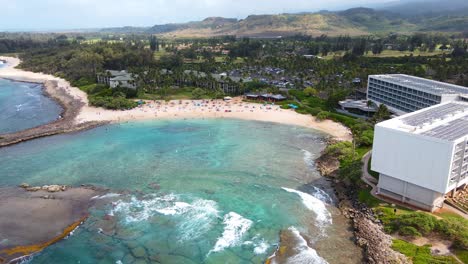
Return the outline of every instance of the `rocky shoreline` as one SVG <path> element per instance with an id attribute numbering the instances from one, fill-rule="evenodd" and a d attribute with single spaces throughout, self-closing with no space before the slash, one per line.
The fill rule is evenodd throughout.
<path id="1" fill-rule="evenodd" d="M 93 204 L 93 197 L 104 194 L 106 191 L 92 186 L 83 186 L 76 188 L 63 185 L 30 186 L 27 184 L 23 184 L 19 187 L 11 188 L 12 187 L 0 188 L 0 212 L 0 237 L 2 237 L 2 241 L 0 241 L 0 264 L 20 263 L 26 258 L 67 237 L 87 219 L 89 214 L 88 211 Z"/>
<path id="2" fill-rule="evenodd" d="M 353 186 L 338 179 L 337 176 L 340 164 L 337 158 L 323 154 L 316 160 L 316 164 L 322 176 L 332 179 L 332 183 L 338 202 L 338 206 L 343 215 L 350 221 L 354 230 L 355 243 L 362 248 L 364 254 L 364 258 L 365 263 L 378 264 L 385 263 L 400 264 L 408 264 L 412 262 L 402 254 L 391 249 L 392 241 L 392 237 L 388 235 L 384 232 L 382 223 L 375 215 L 373 210 L 357 200 L 357 191 Z"/>
<path id="3" fill-rule="evenodd" d="M 44 81 L 44 93 L 61 105 L 63 111 L 60 118 L 53 122 L 29 129 L 7 134 L 0 135 L 0 147 L 8 146 L 33 139 L 43 137 L 66 133 L 74 132 L 93 128 L 107 123 L 109 122 L 93 121 L 91 122 L 77 123 L 76 118 L 85 104 L 81 101 L 73 97 L 62 88 L 59 87 L 57 81 Z"/>

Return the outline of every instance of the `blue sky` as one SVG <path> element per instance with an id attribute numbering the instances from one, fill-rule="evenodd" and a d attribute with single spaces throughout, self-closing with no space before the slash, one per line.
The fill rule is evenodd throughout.
<path id="1" fill-rule="evenodd" d="M 207 17 L 216 16 L 243 18 L 250 14 L 272 14 L 290 12 L 301 12 L 323 10 L 339 10 L 359 6 L 369 6 L 390 1 L 388 0 L 0 0 L 0 31 L 5 30 L 20 29 L 27 30 L 68 29 L 125 26 L 148 26 L 159 24 L 200 20 Z"/>

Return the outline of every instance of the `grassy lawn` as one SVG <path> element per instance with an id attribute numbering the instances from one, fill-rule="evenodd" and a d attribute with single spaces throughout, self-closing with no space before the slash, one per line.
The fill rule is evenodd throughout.
<path id="1" fill-rule="evenodd" d="M 226 58 L 225 56 L 217 56 L 216 55 L 215 60 L 217 63 L 224 62 Z"/>
<path id="2" fill-rule="evenodd" d="M 457 257 L 459 259 L 463 262 L 463 263 L 468 264 L 468 250 L 455 250 L 454 253 Z"/>
<path id="3" fill-rule="evenodd" d="M 371 147 L 367 146 L 363 146 L 356 148 L 356 152 L 358 155 L 361 160 L 365 154 L 371 150 Z"/>
<path id="4" fill-rule="evenodd" d="M 428 51 L 423 52 L 418 50 L 410 51 L 387 50 L 385 50 L 380 54 L 375 55 L 370 52 L 364 56 L 371 57 L 378 57 L 382 58 L 387 57 L 396 57 L 409 56 L 413 53 L 413 56 L 431 56 L 444 54 L 444 52 L 440 50 L 436 50 L 432 52 L 428 52 Z"/>
<path id="5" fill-rule="evenodd" d="M 396 238 L 393 242 L 392 248 L 408 257 L 412 260 L 413 264 L 426 264 L 430 263 L 439 264 L 449 264 L 454 263 L 452 264 L 458 263 L 453 257 L 449 256 L 432 256 L 431 251 L 429 245 L 423 246 L 418 246 Z"/>
<path id="6" fill-rule="evenodd" d="M 445 51 L 445 52 L 438 49 L 434 50 L 436 51 L 430 52 L 427 51 L 423 52 L 418 50 L 410 51 L 387 50 L 385 50 L 380 54 L 374 55 L 371 51 L 364 55 L 367 57 L 383 58 L 388 57 L 398 57 L 409 56 L 413 53 L 413 56 L 431 56 L 445 54 L 443 53 L 447 54 L 449 53 Z M 334 58 L 335 57 L 341 57 L 346 53 L 343 51 L 338 51 L 336 52 L 331 52 L 326 56 L 322 57 L 325 59 L 329 60 Z"/>
<path id="7" fill-rule="evenodd" d="M 372 208 L 377 207 L 383 202 L 371 195 L 371 190 L 370 188 L 368 189 L 362 189 L 358 191 L 358 200 L 361 202 L 366 204 L 367 206 Z"/>
<path id="8" fill-rule="evenodd" d="M 155 51 L 154 53 L 154 57 L 156 60 L 160 60 L 161 57 L 167 53 L 165 49 L 164 48 L 160 48 L 159 51 Z"/>
<path id="9" fill-rule="evenodd" d="M 94 38 L 90 39 L 87 39 L 81 42 L 83 44 L 94 44 L 101 41 L 103 39 L 99 38 Z"/>

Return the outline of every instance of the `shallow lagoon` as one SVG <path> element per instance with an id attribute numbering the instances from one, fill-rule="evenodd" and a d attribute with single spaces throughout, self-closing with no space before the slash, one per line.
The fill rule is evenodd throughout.
<path id="1" fill-rule="evenodd" d="M 293 228 L 308 238 L 309 246 L 299 258 L 304 263 L 360 263 L 360 253 L 350 240 L 351 233 L 347 230 L 348 226 L 333 205 L 333 197 L 328 194 L 330 187 L 314 168 L 314 160 L 325 146 L 324 135 L 309 129 L 266 123 L 231 120 L 181 120 L 177 121 L 139 122 L 110 125 L 83 132 L 40 139 L 0 149 L 0 186 L 13 186 L 26 182 L 36 185 L 57 183 L 75 185 L 92 184 L 110 188 L 113 194 L 96 198 L 98 202 L 91 212 L 90 218 L 68 239 L 52 246 L 33 258 L 32 263 L 261 263 L 274 252 L 279 241 L 279 230 Z"/>
<path id="2" fill-rule="evenodd" d="M 11 80 L 0 79 L 0 134 L 11 133 L 45 124 L 58 119 L 63 109 L 54 101 L 44 95 L 42 90 L 43 86 L 39 84 L 10 81 Z"/>

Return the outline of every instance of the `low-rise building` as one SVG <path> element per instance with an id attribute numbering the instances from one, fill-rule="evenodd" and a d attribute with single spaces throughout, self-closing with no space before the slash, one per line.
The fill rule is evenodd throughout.
<path id="1" fill-rule="evenodd" d="M 460 101 L 455 101 L 437 105 L 411 113 L 400 116 L 377 124 L 375 128 L 374 142 L 371 169 L 379 173 L 378 190 L 379 194 L 422 209 L 433 211 L 442 206 L 446 195 L 453 195 L 456 189 L 468 184 L 468 103 Z"/>
<path id="2" fill-rule="evenodd" d="M 428 107 L 442 103 L 456 100 L 460 100 L 462 95 L 468 95 L 468 88 L 466 87 L 455 85 L 403 74 L 387 74 L 385 75 L 371 75 L 368 77 L 367 98 L 378 105 L 385 104 L 390 111 L 398 115 L 409 113 Z"/>
<path id="3" fill-rule="evenodd" d="M 345 99 L 347 100 L 340 101 L 339 104 L 341 108 L 341 110 L 354 114 L 361 115 L 373 115 L 377 110 L 377 109 L 374 104 L 369 104 L 369 101 L 365 100 L 359 100 Z"/>
<path id="4" fill-rule="evenodd" d="M 213 90 L 218 89 L 222 90 L 225 94 L 237 95 L 241 93 L 241 87 L 242 83 L 250 82 L 253 81 L 249 78 L 245 78 L 230 76 L 226 73 L 222 73 L 218 74 L 213 73 L 209 75 L 203 72 L 189 70 L 185 70 L 181 80 L 179 80 L 179 83 L 182 84 L 195 86 Z"/>
<path id="5" fill-rule="evenodd" d="M 245 98 L 252 100 L 261 100 L 265 101 L 276 102 L 283 101 L 287 99 L 288 98 L 280 94 L 271 94 L 265 93 L 261 94 L 253 93 L 247 93 L 246 95 L 245 93 Z"/>
<path id="6" fill-rule="evenodd" d="M 121 87 L 123 88 L 136 89 L 136 86 L 135 81 L 132 75 L 125 70 L 121 71 L 107 70 L 105 72 L 97 75 L 97 82 L 103 84 L 105 84 L 112 88 Z"/>

